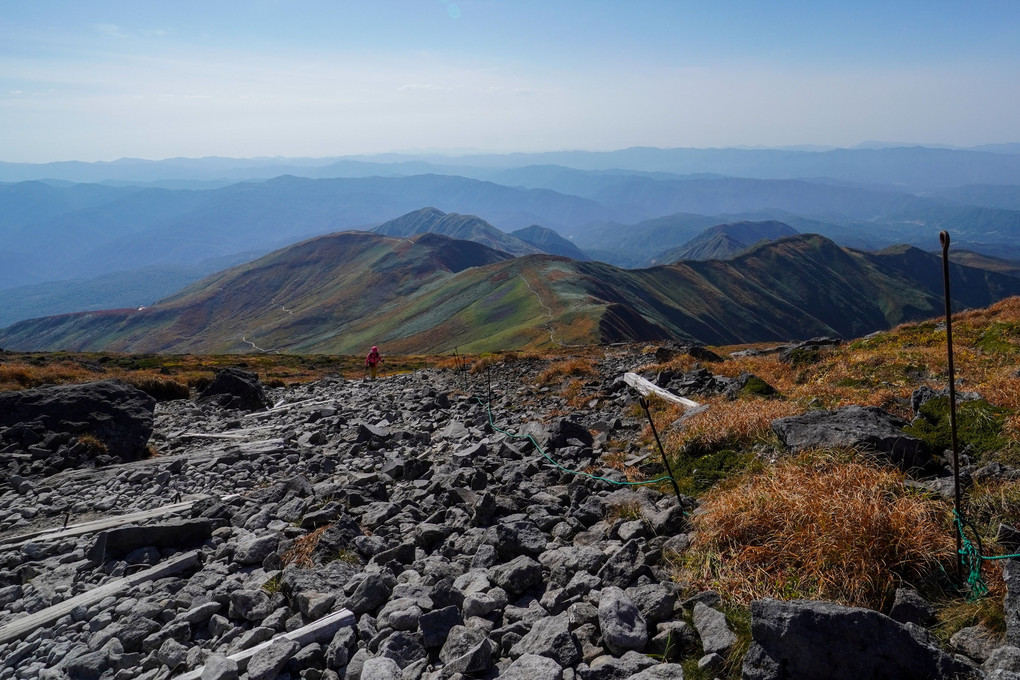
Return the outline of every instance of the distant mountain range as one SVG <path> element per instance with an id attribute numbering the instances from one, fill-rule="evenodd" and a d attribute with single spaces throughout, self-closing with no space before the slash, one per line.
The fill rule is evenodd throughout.
<path id="1" fill-rule="evenodd" d="M 147 306 L 220 267 L 252 259 L 303 240 L 344 230 L 378 230 L 406 235 L 429 232 L 473 240 L 514 255 L 546 253 L 629 268 L 645 268 L 678 259 L 731 257 L 755 241 L 729 234 L 715 235 L 713 244 L 686 245 L 704 230 L 721 224 L 781 222 L 794 232 L 819 234 L 843 246 L 876 252 L 899 243 L 936 251 L 939 229 L 952 232 L 954 250 L 1004 261 L 972 260 L 1009 273 L 1020 259 L 1020 146 L 989 149 L 940 149 L 884 146 L 823 151 L 746 149 L 628 149 L 612 152 L 454 156 L 391 155 L 322 159 L 125 159 L 111 163 L 1 164 L 0 211 L 0 327 L 23 319 L 75 311 Z"/>
<path id="2" fill-rule="evenodd" d="M 114 181 L 138 183 L 167 182 L 233 182 L 290 175 L 315 178 L 408 176 L 426 174 L 458 175 L 508 184 L 529 185 L 528 175 L 519 175 L 520 169 L 530 166 L 558 166 L 566 169 L 606 174 L 716 175 L 762 179 L 803 179 L 822 178 L 865 185 L 892 185 L 908 191 L 927 191 L 977 184 L 1020 185 L 1020 144 L 958 149 L 886 145 L 875 148 L 812 150 L 795 149 L 687 148 L 666 149 L 639 147 L 604 152 L 572 151 L 535 153 L 452 155 L 436 154 L 385 154 L 331 158 L 178 158 L 162 160 L 122 159 L 111 162 L 82 163 L 74 161 L 42 164 L 0 163 L 0 182 L 48 179 L 93 183 Z M 550 187 L 548 176 L 539 186 Z"/>
<path id="3" fill-rule="evenodd" d="M 820 335 L 854 337 L 905 321 L 937 315 L 942 302 L 939 258 L 912 247 L 874 254 L 845 249 L 819 235 L 798 235 L 756 245 L 732 260 L 693 261 L 636 270 L 548 255 L 513 256 L 482 245 L 430 233 L 404 239 L 365 232 L 345 232 L 311 239 L 213 275 L 148 308 L 71 314 L 20 322 L 0 332 L 0 347 L 17 350 L 92 350 L 138 352 L 201 352 L 283 351 L 297 353 L 357 353 L 374 344 L 398 353 L 474 352 L 564 344 L 673 339 L 719 344 L 785 340 Z M 1005 296 L 1020 294 L 1020 278 L 953 264 L 954 300 L 961 307 L 984 306 Z"/>

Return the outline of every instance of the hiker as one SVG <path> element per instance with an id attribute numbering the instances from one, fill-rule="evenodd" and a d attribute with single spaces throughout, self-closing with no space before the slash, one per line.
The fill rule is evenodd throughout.
<path id="1" fill-rule="evenodd" d="M 375 381 L 377 373 L 377 364 L 382 361 L 382 359 L 377 347 L 373 346 L 366 358 L 365 363 L 369 370 L 371 379 Z"/>

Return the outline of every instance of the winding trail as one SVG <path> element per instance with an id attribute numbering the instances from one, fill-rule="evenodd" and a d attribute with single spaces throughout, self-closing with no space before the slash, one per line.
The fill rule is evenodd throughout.
<path id="1" fill-rule="evenodd" d="M 557 344 L 561 346 L 567 346 L 566 344 L 556 339 L 554 335 L 554 330 L 552 325 L 554 318 L 552 310 L 548 305 L 546 305 L 536 290 L 531 285 L 529 281 L 522 274 L 518 274 L 519 278 L 524 281 L 528 288 L 545 310 L 549 320 L 544 324 L 549 333 L 550 340 L 553 344 Z"/>
<path id="2" fill-rule="evenodd" d="M 253 349 L 262 353 L 271 353 L 280 354 L 279 350 L 275 349 L 264 349 L 258 346 L 252 341 L 248 340 L 246 336 L 242 336 L 242 341 L 247 344 L 251 345 Z"/>

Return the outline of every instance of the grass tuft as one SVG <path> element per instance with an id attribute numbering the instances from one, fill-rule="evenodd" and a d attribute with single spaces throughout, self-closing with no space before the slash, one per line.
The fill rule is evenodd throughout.
<path id="1" fill-rule="evenodd" d="M 717 590 L 742 603 L 763 597 L 825 599 L 849 605 L 883 609 L 899 584 L 909 583 L 921 590 L 934 588 L 954 556 L 955 546 L 944 503 L 918 494 L 905 487 L 902 473 L 861 462 L 814 454 L 786 460 L 705 495 L 701 514 L 692 519 L 696 534 L 690 549 L 676 565 L 676 580 Z"/>
<path id="2" fill-rule="evenodd" d="M 597 371 L 592 361 L 587 358 L 572 358 L 559 361 L 553 363 L 538 376 L 538 383 L 547 385 L 564 378 L 571 377 L 593 376 L 597 375 Z"/>

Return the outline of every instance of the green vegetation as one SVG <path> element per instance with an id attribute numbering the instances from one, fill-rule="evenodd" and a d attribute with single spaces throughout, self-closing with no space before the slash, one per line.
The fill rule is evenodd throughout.
<path id="1" fill-rule="evenodd" d="M 262 585 L 262 590 L 268 594 L 273 595 L 281 591 L 282 587 L 282 581 L 281 574 L 277 573 Z"/>
<path id="2" fill-rule="evenodd" d="M 1007 409 L 996 407 L 982 400 L 958 402 L 956 418 L 958 443 L 961 449 L 968 449 L 980 458 L 986 457 L 1007 447 L 1009 443 L 1002 435 L 1006 417 L 1008 413 Z M 931 399 L 921 406 L 918 421 L 904 428 L 906 432 L 926 442 L 937 451 L 951 450 L 952 446 L 949 397 L 944 396 Z"/>
<path id="3" fill-rule="evenodd" d="M 992 323 L 975 341 L 975 346 L 985 352 L 1001 354 L 1016 353 L 1020 350 L 1020 323 L 1000 323 Z"/>
<path id="4" fill-rule="evenodd" d="M 687 455 L 683 453 L 673 458 L 671 462 L 676 480 L 681 492 L 685 494 L 699 496 L 722 481 L 749 468 L 757 459 L 752 451 L 729 448 L 724 448 L 701 455 Z"/>
<path id="5" fill-rule="evenodd" d="M 745 385 L 740 389 L 740 397 L 758 397 L 769 398 L 778 396 L 777 390 L 757 376 L 750 376 Z"/>

